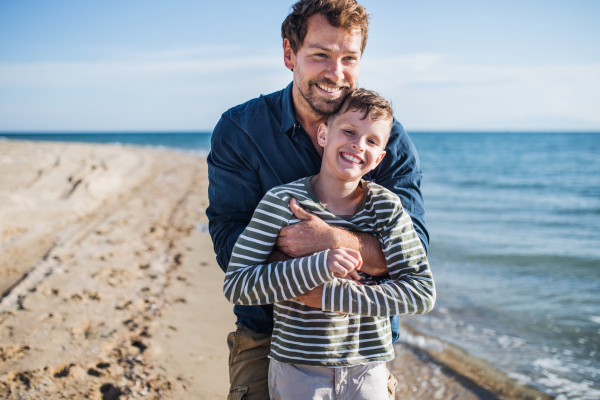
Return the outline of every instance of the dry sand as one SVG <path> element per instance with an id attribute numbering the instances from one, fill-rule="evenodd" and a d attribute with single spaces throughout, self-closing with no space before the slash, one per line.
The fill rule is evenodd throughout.
<path id="1" fill-rule="evenodd" d="M 210 239 L 206 231 L 207 169 L 205 161 L 194 157 L 127 147 L 55 143 L 0 141 L 0 344 L 0 399 L 128 399 L 139 398 L 192 399 L 226 399 L 228 386 L 226 334 L 235 328 L 232 307 L 220 292 L 223 274 L 216 263 Z M 409 331 L 403 333 L 404 344 L 397 345 L 397 358 L 388 365 L 399 380 L 397 399 L 547 399 L 543 395 L 520 387 L 488 365 L 434 339 Z"/>

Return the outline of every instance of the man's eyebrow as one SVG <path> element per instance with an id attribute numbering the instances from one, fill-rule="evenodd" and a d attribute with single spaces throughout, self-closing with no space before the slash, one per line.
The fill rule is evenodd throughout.
<path id="1" fill-rule="evenodd" d="M 327 52 L 333 51 L 333 48 L 320 44 L 317 43 L 315 44 L 308 45 L 308 48 L 311 49 L 319 49 L 325 51 L 329 51 Z M 356 51 L 349 50 L 351 51 L 347 51 L 344 53 L 356 54 L 360 53 L 360 50 L 354 50 Z"/>

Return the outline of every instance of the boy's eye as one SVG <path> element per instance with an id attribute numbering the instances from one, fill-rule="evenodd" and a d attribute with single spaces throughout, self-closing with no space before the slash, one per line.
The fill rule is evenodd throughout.
<path id="1" fill-rule="evenodd" d="M 376 140 L 370 139 L 368 142 L 374 145 L 378 145 L 379 144 Z"/>
<path id="2" fill-rule="evenodd" d="M 345 130 L 345 133 L 349 135 L 354 135 L 354 132 L 351 130 Z"/>

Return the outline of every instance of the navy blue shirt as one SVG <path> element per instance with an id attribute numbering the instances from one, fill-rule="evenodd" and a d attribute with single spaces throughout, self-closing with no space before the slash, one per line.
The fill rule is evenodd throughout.
<path id="1" fill-rule="evenodd" d="M 206 212 L 209 222 L 209 230 L 219 266 L 226 272 L 233 247 L 239 236 L 250 221 L 255 209 L 262 198 L 271 188 L 319 173 L 322 160 L 305 130 L 297 122 L 293 111 L 292 88 L 291 82 L 285 89 L 268 95 L 262 96 L 230 109 L 224 113 L 214 129 L 211 140 L 211 151 L 208 156 L 209 188 L 209 206 Z M 394 119 L 390 138 L 386 147 L 386 154 L 379 166 L 364 176 L 366 180 L 372 181 L 387 188 L 398 195 L 405 209 L 413 219 L 413 223 L 426 251 L 429 243 L 429 237 L 425 225 L 425 212 L 420 185 L 422 177 L 418 155 L 413 143 L 400 124 Z M 273 305 L 255 306 L 245 306 L 235 305 L 234 310 L 238 322 L 258 333 L 270 333 L 273 328 Z"/>

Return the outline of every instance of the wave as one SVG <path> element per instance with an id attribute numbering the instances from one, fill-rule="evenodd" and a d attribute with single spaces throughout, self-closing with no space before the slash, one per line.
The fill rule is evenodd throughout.
<path id="1" fill-rule="evenodd" d="M 463 383 L 472 388 L 484 388 L 496 397 L 516 399 L 528 399 L 551 400 L 555 397 L 529 385 L 534 383 L 530 377 L 518 373 L 501 371 L 487 361 L 470 354 L 463 349 L 450 343 L 424 333 L 405 323 L 401 323 L 400 330 L 400 339 L 397 346 L 405 346 L 418 353 L 424 353 L 432 359 L 433 363 L 442 367 L 446 373 L 459 382 Z"/>
<path id="2" fill-rule="evenodd" d="M 559 210 L 555 211 L 556 214 L 563 215 L 596 215 L 600 214 L 600 208 L 592 208 L 590 209 L 569 209 Z"/>

